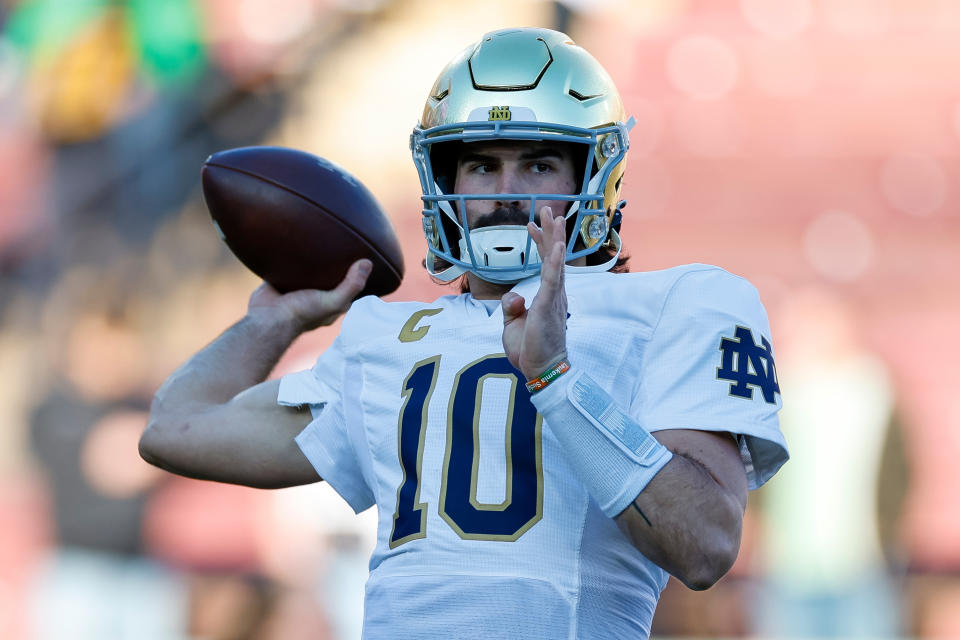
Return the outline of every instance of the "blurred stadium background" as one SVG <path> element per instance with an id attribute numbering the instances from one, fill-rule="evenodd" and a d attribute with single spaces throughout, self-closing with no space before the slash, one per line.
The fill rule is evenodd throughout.
<path id="1" fill-rule="evenodd" d="M 152 392 L 175 366 L 241 315 L 256 280 L 218 243 L 199 193 L 199 165 L 210 152 L 250 144 L 290 145 L 330 158 L 364 180 L 388 210 L 404 244 L 409 275 L 394 297 L 428 300 L 445 293 L 422 273 L 418 183 L 406 144 L 429 87 L 444 61 L 491 28 L 534 25 L 563 29 L 607 65 L 637 121 L 626 181 L 625 239 L 635 271 L 691 262 L 713 262 L 756 282 L 770 312 L 793 461 L 752 500 L 740 560 L 724 581 L 703 594 L 668 585 L 655 621 L 654 636 L 960 638 L 960 188 L 960 3 L 953 0 L 469 0 L 451 4 L 426 0 L 0 0 L 0 638 L 30 638 L 357 638 L 373 513 L 355 517 L 324 485 L 268 493 L 171 477 L 141 463 L 135 448 Z M 303 337 L 280 363 L 277 374 L 308 366 L 336 332 L 333 327 Z"/>

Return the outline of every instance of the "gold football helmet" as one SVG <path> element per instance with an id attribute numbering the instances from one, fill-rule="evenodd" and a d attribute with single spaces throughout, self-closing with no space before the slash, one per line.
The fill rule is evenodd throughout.
<path id="1" fill-rule="evenodd" d="M 608 242 L 615 257 L 597 266 L 567 268 L 598 271 L 611 269 L 619 253 L 620 189 L 629 144 L 628 132 L 634 121 L 625 122 L 625 113 L 616 87 L 603 67 L 587 52 L 562 33 L 538 27 L 493 31 L 455 57 L 442 71 L 431 89 L 420 122 L 411 135 L 411 150 L 421 180 L 423 207 L 423 227 L 428 245 L 426 264 L 430 275 L 447 282 L 469 271 L 490 282 L 511 283 L 540 272 L 540 258 L 524 226 L 506 226 L 470 231 L 466 220 L 465 201 L 501 199 L 530 200 L 530 220 L 534 219 L 537 200 L 557 200 L 571 202 L 566 212 L 568 232 L 567 261 L 591 254 Z M 501 139 L 564 142 L 583 146 L 581 187 L 576 194 L 452 194 L 457 157 L 449 150 L 459 144 Z"/>

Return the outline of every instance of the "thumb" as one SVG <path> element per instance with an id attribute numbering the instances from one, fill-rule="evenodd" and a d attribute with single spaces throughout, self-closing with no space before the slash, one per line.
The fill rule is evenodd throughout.
<path id="1" fill-rule="evenodd" d="M 356 261 L 352 264 L 344 278 L 332 292 L 338 300 L 342 302 L 344 306 L 348 306 L 349 304 L 363 288 L 372 269 L 372 262 L 365 258 Z"/>
<path id="2" fill-rule="evenodd" d="M 502 311 L 503 312 L 504 324 L 508 324 L 526 314 L 525 301 L 521 295 L 511 291 L 503 295 L 501 299 Z"/>

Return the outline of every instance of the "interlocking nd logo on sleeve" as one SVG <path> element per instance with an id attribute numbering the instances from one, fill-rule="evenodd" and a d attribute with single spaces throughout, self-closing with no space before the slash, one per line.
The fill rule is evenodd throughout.
<path id="1" fill-rule="evenodd" d="M 717 370 L 717 379 L 731 381 L 729 395 L 752 400 L 754 387 L 760 389 L 765 401 L 772 404 L 776 402 L 775 394 L 780 393 L 770 341 L 761 335 L 761 345 L 756 344 L 752 331 L 748 327 L 737 326 L 733 338 L 723 337 L 720 342 L 719 348 L 722 353 L 721 365 Z"/>

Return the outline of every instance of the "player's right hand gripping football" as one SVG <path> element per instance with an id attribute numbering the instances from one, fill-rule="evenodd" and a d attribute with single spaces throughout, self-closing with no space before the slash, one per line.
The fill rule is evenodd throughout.
<path id="1" fill-rule="evenodd" d="M 349 308 L 353 300 L 362 290 L 372 269 L 372 262 L 367 259 L 360 259 L 353 263 L 342 281 L 334 289 L 327 291 L 311 289 L 298 290 L 282 294 L 264 281 L 251 295 L 248 306 L 248 316 L 266 317 L 273 321 L 286 323 L 298 333 L 332 324 Z"/>

